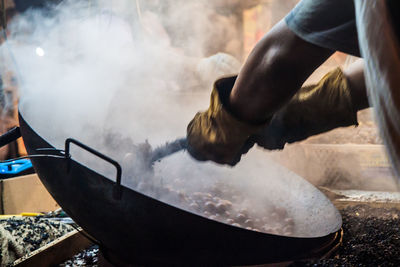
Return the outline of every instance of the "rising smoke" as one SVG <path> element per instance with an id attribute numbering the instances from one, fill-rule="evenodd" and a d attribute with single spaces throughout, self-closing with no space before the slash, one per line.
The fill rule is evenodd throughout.
<path id="1" fill-rule="evenodd" d="M 210 6 L 200 1 L 89 1 L 66 1 L 45 11 L 32 10 L 14 19 L 10 27 L 11 37 L 1 48 L 18 77 L 20 92 L 20 110 L 22 115 L 35 131 L 56 148 L 63 149 L 65 138 L 72 137 L 118 160 L 123 166 L 123 184 L 175 205 L 180 205 L 178 200 L 171 198 L 160 189 L 166 185 L 175 185 L 175 190 L 189 195 L 198 191 L 209 192 L 221 185 L 232 187 L 241 196 L 232 203 L 246 209 L 250 208 L 260 217 L 267 216 L 273 206 L 284 208 L 297 224 L 293 236 L 319 236 L 337 230 L 341 218 L 324 196 L 294 174 L 267 160 L 261 151 L 255 151 L 248 156 L 235 168 L 222 167 L 211 163 L 197 163 L 184 151 L 155 164 L 154 174 L 138 164 L 142 159 L 133 151 L 156 146 L 185 135 L 187 124 L 198 110 L 203 110 L 208 106 L 210 83 L 218 75 L 236 73 L 241 66 L 234 57 L 221 53 L 213 55 L 206 51 L 217 52 L 209 42 L 221 43 L 225 35 L 215 31 L 217 23 L 209 17 L 222 21 L 216 14 L 211 15 Z M 103 162 L 75 149 L 71 151 L 74 158 L 112 179 L 113 174 L 109 172 L 110 166 L 103 166 Z M 218 31 L 230 33 L 230 28 Z"/>

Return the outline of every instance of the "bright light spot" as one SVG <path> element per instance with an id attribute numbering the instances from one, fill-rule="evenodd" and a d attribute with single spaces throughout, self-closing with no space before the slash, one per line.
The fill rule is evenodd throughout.
<path id="1" fill-rule="evenodd" d="M 43 57 L 45 53 L 43 49 L 41 47 L 37 47 L 36 50 L 36 54 L 41 57 Z"/>

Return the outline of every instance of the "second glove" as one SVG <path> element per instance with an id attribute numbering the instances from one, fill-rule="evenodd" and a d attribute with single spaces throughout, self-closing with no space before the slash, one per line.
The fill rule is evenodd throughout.
<path id="1" fill-rule="evenodd" d="M 274 114 L 268 126 L 264 128 L 261 134 L 255 135 L 250 138 L 251 141 L 267 149 L 283 149 L 285 144 L 301 141 L 313 135 L 323 133 L 338 127 L 344 127 L 354 125 L 358 125 L 357 118 L 357 111 L 354 107 L 351 96 L 349 83 L 340 68 L 338 68 L 326 74 L 317 84 L 302 87 L 292 99 L 284 106 Z"/>

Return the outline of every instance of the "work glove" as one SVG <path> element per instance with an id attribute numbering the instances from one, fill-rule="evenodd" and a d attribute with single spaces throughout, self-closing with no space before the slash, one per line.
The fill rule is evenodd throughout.
<path id="1" fill-rule="evenodd" d="M 255 134 L 262 130 L 267 124 L 254 125 L 241 121 L 235 117 L 229 109 L 228 99 L 236 79 L 236 76 L 219 79 L 215 82 L 211 96 L 210 105 L 207 111 L 197 113 L 192 121 L 188 125 L 187 130 L 188 152 L 195 158 L 202 161 L 209 160 L 222 164 L 234 165 L 239 162 L 242 154 L 245 153 L 254 145 L 247 142 L 250 136 Z"/>
<path id="2" fill-rule="evenodd" d="M 323 133 L 338 127 L 344 127 L 353 125 L 357 126 L 357 111 L 353 106 L 348 81 L 339 67 L 324 76 L 317 84 L 303 87 L 298 91 L 290 101 L 273 115 L 269 125 L 262 130 L 261 134 L 253 135 L 248 142 L 257 144 L 267 149 L 283 149 L 286 143 L 291 143 L 303 140 L 313 135 Z"/>

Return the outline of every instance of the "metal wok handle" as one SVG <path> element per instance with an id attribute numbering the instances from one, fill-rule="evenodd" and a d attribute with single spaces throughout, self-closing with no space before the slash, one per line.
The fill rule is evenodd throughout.
<path id="1" fill-rule="evenodd" d="M 4 134 L 0 136 L 0 147 L 2 147 L 18 139 L 21 135 L 20 128 L 18 127 L 14 127 Z"/>
<path id="2" fill-rule="evenodd" d="M 70 151 L 70 144 L 72 143 L 91 153 L 108 162 L 115 166 L 117 170 L 116 179 L 116 181 L 113 190 L 113 195 L 114 199 L 119 200 L 121 199 L 122 194 L 121 177 L 122 173 L 122 169 L 119 163 L 118 162 L 103 154 L 84 144 L 72 138 L 68 138 L 65 142 L 65 156 L 68 160 L 69 159 L 71 158 Z"/>

